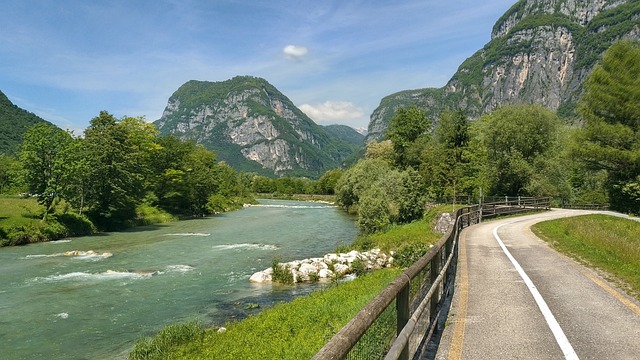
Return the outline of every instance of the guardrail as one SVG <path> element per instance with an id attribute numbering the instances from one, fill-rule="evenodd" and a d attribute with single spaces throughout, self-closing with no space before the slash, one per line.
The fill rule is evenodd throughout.
<path id="1" fill-rule="evenodd" d="M 550 198 L 513 197 L 505 197 L 503 201 L 499 201 L 482 204 L 482 218 L 488 218 L 510 214 L 514 214 L 539 210 L 550 210 Z"/>
<path id="2" fill-rule="evenodd" d="M 443 325 L 439 314 L 445 309 L 444 300 L 452 294 L 453 288 L 459 233 L 464 228 L 482 221 L 482 218 L 549 208 L 549 199 L 520 199 L 520 203 L 511 204 L 509 200 L 498 203 L 492 203 L 461 208 L 455 212 L 455 223 L 425 255 L 394 280 L 339 331 L 312 359 L 318 360 L 331 359 L 405 359 L 422 357 L 436 329 Z"/>

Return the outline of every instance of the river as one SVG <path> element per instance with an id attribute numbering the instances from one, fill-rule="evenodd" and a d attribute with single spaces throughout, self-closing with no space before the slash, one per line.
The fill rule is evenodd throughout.
<path id="1" fill-rule="evenodd" d="M 306 284 L 290 287 L 254 284 L 247 281 L 252 273 L 269 267 L 274 257 L 290 260 L 323 255 L 342 243 L 349 244 L 358 234 L 353 219 L 335 207 L 316 203 L 272 200 L 261 200 L 260 205 L 221 215 L 126 231 L 18 247 L 0 248 L 0 358 L 5 359 L 101 359 L 124 358 L 137 338 L 153 334 L 170 323 L 197 320 L 207 325 L 221 325 L 228 321 L 260 310 L 247 310 L 259 304 L 261 308 L 308 292 L 312 287 Z M 95 251 L 79 256 L 64 256 L 65 251 Z"/>

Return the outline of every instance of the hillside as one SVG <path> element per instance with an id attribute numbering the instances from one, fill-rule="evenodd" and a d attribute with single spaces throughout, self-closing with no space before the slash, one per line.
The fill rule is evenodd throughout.
<path id="1" fill-rule="evenodd" d="M 427 110 L 427 115 L 435 121 L 444 109 L 462 109 L 471 118 L 476 118 L 504 104 L 525 103 L 536 103 L 558 112 L 561 116 L 570 117 L 575 116 L 575 107 L 582 91 L 582 84 L 603 52 L 619 38 L 640 39 L 640 1 L 636 0 L 521 0 L 511 7 L 493 26 L 491 41 L 461 64 L 457 71 L 444 87 L 401 91 L 383 98 L 371 116 L 366 142 L 382 137 L 397 108 L 414 105 Z"/>
<path id="2" fill-rule="evenodd" d="M 319 177 L 324 172 L 339 166 L 363 146 L 355 140 L 355 135 L 341 128 L 325 128 L 316 124 L 301 111 L 283 94 L 265 80 L 257 77 L 239 76 L 223 82 L 190 81 L 181 86 L 170 98 L 161 118 L 154 122 L 161 134 L 174 134 L 182 139 L 192 140 L 216 152 L 219 158 L 240 171 L 251 171 L 266 175 Z"/>
<path id="3" fill-rule="evenodd" d="M 23 135 L 29 127 L 35 124 L 46 121 L 42 119 L 34 114 L 20 108 L 11 102 L 1 90 L 0 93 L 0 154 L 13 155 L 17 153 L 19 147 L 23 140 Z"/>

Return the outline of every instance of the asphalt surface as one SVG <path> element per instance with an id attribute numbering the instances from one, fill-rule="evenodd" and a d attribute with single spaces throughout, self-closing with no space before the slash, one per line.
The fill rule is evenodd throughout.
<path id="1" fill-rule="evenodd" d="M 640 304 L 593 271 L 555 251 L 531 232 L 530 226 L 537 222 L 562 217 L 593 213 L 593 211 L 555 210 L 546 213 L 486 222 L 465 229 L 461 235 L 455 293 L 449 318 L 436 358 L 441 359 L 640 359 Z"/>

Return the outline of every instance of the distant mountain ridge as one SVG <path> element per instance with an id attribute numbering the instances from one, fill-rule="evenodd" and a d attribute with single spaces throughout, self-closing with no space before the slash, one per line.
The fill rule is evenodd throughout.
<path id="1" fill-rule="evenodd" d="M 191 80 L 184 84 L 170 97 L 161 118 L 154 123 L 161 134 L 173 134 L 182 139 L 192 140 L 216 152 L 220 158 L 238 170 L 256 172 L 264 175 L 317 177 L 326 171 L 340 166 L 362 147 L 364 136 L 345 126 L 320 127 L 300 110 L 283 94 L 264 79 L 248 76 L 238 76 L 229 80 L 218 82 L 199 81 Z"/>
<path id="2" fill-rule="evenodd" d="M 19 148 L 23 141 L 23 136 L 30 127 L 38 123 L 50 123 L 34 114 L 13 104 L 1 90 L 0 92 L 0 154 L 10 155 L 14 155 L 18 152 Z"/>
<path id="3" fill-rule="evenodd" d="M 582 84 L 603 52 L 618 39 L 625 38 L 640 39 L 640 0 L 521 0 L 511 7 L 493 26 L 491 41 L 461 64 L 457 71 L 444 87 L 401 91 L 385 97 L 371 115 L 366 142 L 382 138 L 391 119 L 398 108 L 414 105 L 427 111 L 427 115 L 435 122 L 444 109 L 463 110 L 471 119 L 476 118 L 504 104 L 523 103 L 537 103 L 568 117 L 575 115 L 575 107 L 582 91 Z"/>

